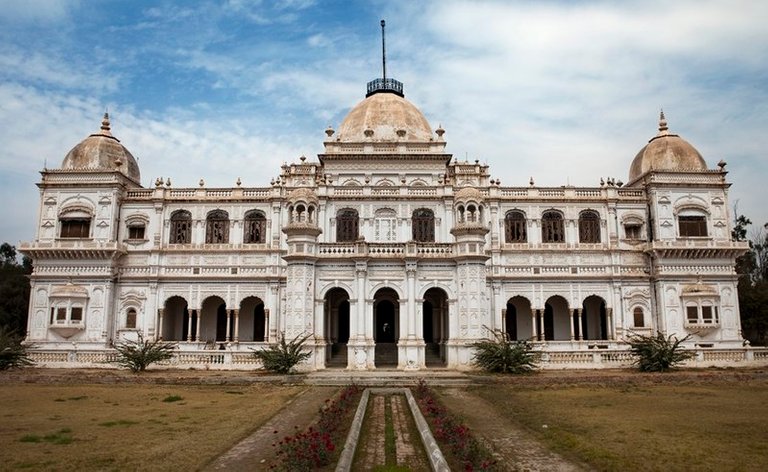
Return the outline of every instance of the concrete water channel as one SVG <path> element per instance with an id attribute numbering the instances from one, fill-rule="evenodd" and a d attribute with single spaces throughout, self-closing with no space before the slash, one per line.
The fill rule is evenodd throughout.
<path id="1" fill-rule="evenodd" d="M 373 470 L 382 466 L 398 467 L 415 471 L 450 471 L 449 467 L 436 441 L 409 388 L 367 388 L 363 392 L 338 463 L 336 468 L 336 472 L 346 472 L 352 470 Z"/>

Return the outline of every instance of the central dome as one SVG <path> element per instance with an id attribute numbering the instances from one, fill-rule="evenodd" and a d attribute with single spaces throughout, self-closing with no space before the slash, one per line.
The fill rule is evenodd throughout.
<path id="1" fill-rule="evenodd" d="M 407 100 L 395 93 L 374 93 L 360 102 L 350 111 L 341 124 L 338 133 L 338 141 L 345 142 L 355 142 L 374 141 L 378 142 L 395 141 L 432 141 L 433 137 L 430 125 L 420 110 Z"/>

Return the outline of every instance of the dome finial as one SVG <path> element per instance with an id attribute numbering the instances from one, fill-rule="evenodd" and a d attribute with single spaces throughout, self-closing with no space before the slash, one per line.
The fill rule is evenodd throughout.
<path id="1" fill-rule="evenodd" d="M 660 112 L 659 125 L 659 135 L 666 135 L 668 130 L 667 122 L 665 116 L 664 112 L 662 107 Z"/>
<path id="2" fill-rule="evenodd" d="M 111 134 L 111 127 L 110 122 L 109 115 L 108 111 L 105 111 L 101 124 L 101 134 L 109 136 L 113 136 Z"/>

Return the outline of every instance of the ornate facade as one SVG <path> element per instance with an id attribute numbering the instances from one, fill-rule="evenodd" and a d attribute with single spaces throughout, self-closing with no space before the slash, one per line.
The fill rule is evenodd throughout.
<path id="1" fill-rule="evenodd" d="M 551 365 L 584 365 L 597 357 L 626 363 L 626 336 L 658 330 L 681 337 L 691 333 L 690 348 L 723 352 L 743 349 L 733 260 L 747 249 L 744 243 L 732 242 L 725 165 L 710 170 L 696 149 L 669 130 L 662 114 L 657 135 L 634 157 L 626 185 L 610 180 L 593 187 L 510 187 L 491 177 L 485 164 L 457 160 L 445 152 L 444 129 L 433 130 L 421 112 L 403 96 L 401 83 L 389 78 L 369 82 L 367 96 L 350 111 L 337 130 L 326 129 L 323 154 L 281 167 L 279 176 L 264 188 L 206 188 L 176 188 L 159 178 L 152 189 L 141 187 L 138 163 L 112 134 L 106 114 L 100 130 L 69 151 L 60 168 L 42 170 L 40 209 L 35 240 L 21 247 L 34 261 L 28 335 L 50 365 L 103 359 L 117 340 L 142 335 L 178 343 L 177 365 L 215 364 L 233 368 L 250 364 L 250 349 L 308 333 L 312 358 L 306 368 L 375 369 L 470 368 L 471 344 L 497 328 L 513 339 L 532 339 Z"/>

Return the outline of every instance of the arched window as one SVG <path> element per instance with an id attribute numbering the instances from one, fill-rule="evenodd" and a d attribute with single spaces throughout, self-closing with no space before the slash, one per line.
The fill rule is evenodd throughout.
<path id="1" fill-rule="evenodd" d="M 527 241 L 527 234 L 526 221 L 524 213 L 520 211 L 508 211 L 505 216 L 505 241 L 508 243 L 522 243 Z"/>
<path id="2" fill-rule="evenodd" d="M 422 208 L 414 211 L 412 215 L 412 240 L 420 242 L 435 242 L 435 219 L 432 210 Z"/>
<path id="3" fill-rule="evenodd" d="M 337 212 L 336 221 L 336 242 L 348 242 L 357 240 L 359 228 L 359 220 L 357 211 L 352 209 L 342 209 Z"/>
<path id="4" fill-rule="evenodd" d="M 206 244 L 225 244 L 229 242 L 229 223 L 228 212 L 221 210 L 215 210 L 208 213 L 206 221 Z"/>
<path id="5" fill-rule="evenodd" d="M 579 243 L 600 243 L 600 218 L 598 212 L 588 210 L 580 213 L 579 218 Z"/>
<path id="6" fill-rule="evenodd" d="M 187 244 L 191 243 L 191 233 L 192 217 L 190 212 L 186 210 L 177 210 L 170 215 L 171 227 L 169 239 L 169 244 Z"/>
<path id="7" fill-rule="evenodd" d="M 565 241 L 564 221 L 562 214 L 556 211 L 545 211 L 542 216 L 542 241 L 545 243 L 561 243 Z"/>
<path id="8" fill-rule="evenodd" d="M 128 329 L 134 329 L 136 328 L 137 320 L 137 313 L 135 309 L 131 308 L 127 311 L 126 315 L 126 319 L 125 326 Z"/>
<path id="9" fill-rule="evenodd" d="M 644 314 L 643 309 L 640 307 L 636 307 L 633 311 L 633 321 L 634 327 L 638 328 L 642 328 L 645 327 Z"/>
<path id="10" fill-rule="evenodd" d="M 263 212 L 256 210 L 247 211 L 244 217 L 244 226 L 243 243 L 247 244 L 264 243 L 266 235 L 266 218 Z"/>

